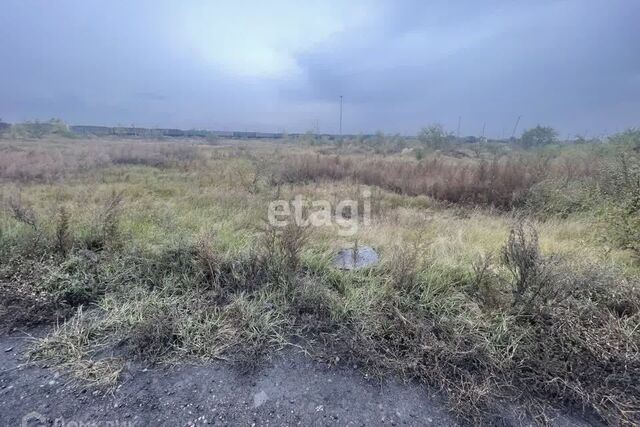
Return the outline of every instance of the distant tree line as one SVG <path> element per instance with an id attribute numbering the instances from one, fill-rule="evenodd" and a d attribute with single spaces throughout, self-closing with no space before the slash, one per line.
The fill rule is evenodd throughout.
<path id="1" fill-rule="evenodd" d="M 374 134 L 346 135 L 340 136 L 310 132 L 302 134 L 238 131 L 216 131 L 192 129 L 188 130 L 169 128 L 150 128 L 118 126 L 112 127 L 106 126 L 68 125 L 60 119 L 53 118 L 47 121 L 36 120 L 12 124 L 4 122 L 0 119 L 0 136 L 5 135 L 21 138 L 42 138 L 49 135 L 72 137 L 80 135 L 104 136 L 151 137 L 196 137 L 214 140 L 218 138 L 269 139 L 292 139 L 313 145 L 335 142 L 339 144 L 354 144 L 367 146 L 379 152 L 392 152 L 404 149 L 411 145 L 418 145 L 419 155 L 425 150 L 438 150 L 457 144 L 473 144 L 485 142 L 518 144 L 526 149 L 560 143 L 558 132 L 553 127 L 540 125 L 524 130 L 519 138 L 514 138 L 493 140 L 483 137 L 472 136 L 458 137 L 446 129 L 442 124 L 436 123 L 421 129 L 416 137 L 408 137 L 397 134 L 389 135 L 379 131 Z M 640 150 L 640 129 L 632 128 L 623 132 L 607 137 L 607 141 L 618 144 L 626 144 Z M 570 142 L 578 143 L 597 142 L 597 138 L 588 139 L 583 136 L 578 136 Z"/>

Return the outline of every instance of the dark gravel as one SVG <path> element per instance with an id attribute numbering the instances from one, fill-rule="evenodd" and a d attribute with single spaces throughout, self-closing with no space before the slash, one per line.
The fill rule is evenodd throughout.
<path id="1" fill-rule="evenodd" d="M 199 365 L 184 364 L 178 367 L 147 367 L 136 365 L 128 366 L 119 385 L 114 389 L 95 388 L 73 381 L 56 370 L 25 363 L 24 354 L 29 341 L 25 334 L 0 336 L 0 425 L 12 426 L 111 427 L 235 425 L 248 426 L 431 426 L 457 426 L 449 414 L 442 398 L 429 388 L 392 381 L 382 383 L 367 378 L 355 366 L 337 367 L 319 363 L 293 351 L 281 352 L 271 358 L 266 367 L 254 374 L 241 374 L 223 361 Z M 571 417 L 561 416 L 553 424 L 559 426 L 588 425 Z M 520 421 L 513 424 L 531 424 Z"/>
<path id="2" fill-rule="evenodd" d="M 141 366 L 130 366 L 119 386 L 111 391 L 83 386 L 54 370 L 24 364 L 23 356 L 27 340 L 22 336 L 0 336 L 0 415 L 3 425 L 19 426 L 26 415 L 34 412 L 30 425 L 158 426 L 235 425 L 255 426 L 322 425 L 357 426 L 384 425 L 420 425 L 455 426 L 441 400 L 421 387 L 394 382 L 380 383 L 366 378 L 355 369 L 330 367 L 290 351 L 279 354 L 270 360 L 267 367 L 254 374 L 242 375 L 223 362 L 216 362 L 201 366 L 185 365 L 178 367 L 145 368 Z M 37 422 L 39 416 L 47 419 L 42 425 Z"/>

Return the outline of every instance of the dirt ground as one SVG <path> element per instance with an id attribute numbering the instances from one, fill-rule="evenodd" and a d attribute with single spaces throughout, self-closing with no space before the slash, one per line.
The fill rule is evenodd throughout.
<path id="1" fill-rule="evenodd" d="M 212 425 L 276 426 L 313 425 L 366 426 L 376 425 L 443 426 L 457 425 L 449 415 L 441 397 L 427 388 L 390 381 L 383 384 L 366 378 L 356 367 L 330 367 L 291 351 L 283 352 L 273 357 L 265 368 L 254 374 L 246 375 L 239 374 L 222 361 L 201 366 L 160 367 L 152 368 L 134 365 L 128 367 L 121 382 L 115 390 L 108 391 L 79 384 L 53 369 L 25 364 L 24 353 L 29 340 L 23 333 L 0 337 L 0 419 L 5 426 L 119 426 L 189 426 Z M 586 425 L 569 418 L 558 418 L 556 425 Z"/>

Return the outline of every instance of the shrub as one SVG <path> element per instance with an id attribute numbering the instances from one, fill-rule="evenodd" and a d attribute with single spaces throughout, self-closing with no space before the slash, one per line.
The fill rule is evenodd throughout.
<path id="1" fill-rule="evenodd" d="M 464 161 L 432 156 L 419 162 L 401 159 L 390 160 L 375 158 L 370 158 L 357 162 L 350 158 L 345 159 L 335 156 L 312 155 L 291 156 L 286 162 L 287 166 L 280 172 L 280 179 L 284 182 L 351 179 L 362 184 L 376 186 L 395 192 L 411 196 L 426 195 L 442 201 L 454 203 L 488 205 L 509 209 L 518 203 L 520 196 L 541 179 L 541 173 L 547 173 L 543 167 L 534 161 L 528 163 L 519 158 L 506 158 L 477 161 Z"/>
<path id="2" fill-rule="evenodd" d="M 266 230 L 259 249 L 244 256 L 222 256 L 212 246 L 209 236 L 194 245 L 162 248 L 158 254 L 134 251 L 100 259 L 99 265 L 80 254 L 71 257 L 46 277 L 46 289 L 68 305 L 95 302 L 99 310 L 80 311 L 49 336 L 38 342 L 34 356 L 59 363 L 85 380 L 115 382 L 123 363 L 97 357 L 124 348 L 136 357 L 149 361 L 172 361 L 192 357 L 201 359 L 226 358 L 244 370 L 254 369 L 264 353 L 293 339 L 326 360 L 355 362 L 374 375 L 393 373 L 443 388 L 455 413 L 463 420 L 478 424 L 509 424 L 503 399 L 515 399 L 518 412 L 524 407 L 540 422 L 546 421 L 546 408 L 561 403 L 586 408 L 607 422 L 638 423 L 638 414 L 627 409 L 638 406 L 639 386 L 633 379 L 640 374 L 638 318 L 640 307 L 637 285 L 601 268 L 581 269 L 541 254 L 534 228 L 518 223 L 501 251 L 502 264 L 512 276 L 502 281 L 505 272 L 493 266 L 489 256 L 473 267 L 443 265 L 435 258 L 421 265 L 417 246 L 395 253 L 383 268 L 349 273 L 318 269 L 313 272 L 303 269 L 300 256 L 306 240 L 306 229 L 292 228 Z"/>
<path id="3" fill-rule="evenodd" d="M 27 225 L 35 231 L 39 231 L 39 227 L 37 219 L 35 213 L 32 208 L 23 203 L 21 198 L 19 196 L 10 198 L 8 202 L 8 206 L 11 214 L 14 219 L 19 222 Z"/>
<path id="4" fill-rule="evenodd" d="M 632 408 L 640 407 L 640 385 L 632 379 L 640 376 L 640 360 L 637 356 L 640 349 L 640 334 L 637 329 L 639 296 L 637 284 L 626 283 L 616 274 L 608 274 L 605 270 L 592 268 L 584 271 L 570 270 L 571 291 L 564 294 L 562 298 L 533 316 L 515 318 L 509 332 L 514 343 L 513 352 L 508 369 L 514 386 L 521 390 L 527 390 L 531 398 L 564 403 L 577 408 L 587 408 L 589 415 L 596 416 L 609 425 L 637 425 L 640 421 L 640 413 Z M 541 422 L 549 421 L 538 405 L 531 405 L 533 415 Z"/>
<path id="5" fill-rule="evenodd" d="M 93 225 L 84 239 L 84 244 L 87 249 L 94 251 L 98 251 L 106 249 L 117 249 L 122 243 L 120 234 L 119 225 L 120 218 L 123 200 L 123 193 L 114 191 L 104 204 L 102 209 L 98 214 Z"/>
<path id="6" fill-rule="evenodd" d="M 0 260 L 0 333 L 10 332 L 14 327 L 22 328 L 45 323 L 54 323 L 69 314 L 66 307 L 61 306 L 59 299 L 51 292 L 46 291 L 42 286 L 43 278 L 49 274 L 51 269 L 50 260 L 40 258 L 30 251 L 23 255 L 13 246 L 6 251 L 1 247 Z"/>
<path id="7" fill-rule="evenodd" d="M 524 196 L 523 206 L 530 212 L 543 219 L 551 217 L 567 218 L 569 215 L 580 212 L 586 212 L 597 206 L 598 198 L 598 192 L 592 180 L 579 180 L 567 182 L 563 182 L 557 179 L 547 179 L 533 186 Z"/>
<path id="8" fill-rule="evenodd" d="M 619 247 L 630 250 L 634 253 L 635 256 L 640 258 L 640 191 L 629 192 L 625 198 L 609 207 L 604 220 L 608 223 L 608 236 L 609 240 Z"/>
<path id="9" fill-rule="evenodd" d="M 276 282 L 280 281 L 289 286 L 292 284 L 295 274 L 299 271 L 301 264 L 301 254 L 305 244 L 309 236 L 309 229 L 292 223 L 280 228 L 268 225 L 261 236 L 261 254 L 269 268 L 273 278 Z"/>
<path id="10" fill-rule="evenodd" d="M 533 147 L 551 144 L 556 143 L 558 135 L 554 129 L 550 127 L 545 127 L 538 125 L 536 127 L 524 131 L 520 139 L 522 144 L 526 147 Z"/>
<path id="11" fill-rule="evenodd" d="M 283 162 L 284 166 L 278 173 L 276 182 L 308 182 L 328 180 L 348 180 L 358 183 L 378 187 L 401 194 L 412 196 L 426 195 L 440 201 L 472 205 L 485 205 L 508 209 L 525 206 L 532 189 L 535 193 L 532 207 L 545 203 L 544 197 L 555 195 L 545 193 L 546 188 L 534 189 L 539 184 L 557 183 L 559 193 L 556 199 L 567 198 L 565 207 L 558 208 L 571 210 L 587 205 L 591 192 L 587 191 L 579 194 L 568 194 L 567 187 L 578 188 L 599 187 L 617 189 L 618 185 L 606 184 L 603 170 L 607 162 L 591 154 L 575 155 L 534 152 L 520 152 L 488 159 L 456 159 L 440 155 L 432 155 L 417 161 L 403 157 L 387 158 L 375 156 L 365 157 L 316 155 L 306 154 L 288 156 Z"/>
<path id="12" fill-rule="evenodd" d="M 152 302 L 141 306 L 137 318 L 130 327 L 129 333 L 124 337 L 126 341 L 128 349 L 135 357 L 145 360 L 160 360 L 160 358 L 175 350 L 180 344 L 176 325 L 178 321 L 174 307 L 160 304 L 154 304 L 153 299 Z"/>
<path id="13" fill-rule="evenodd" d="M 421 143 L 427 147 L 434 149 L 440 149 L 445 147 L 445 146 L 453 141 L 453 135 L 445 130 L 441 124 L 436 123 L 428 127 L 421 129 L 418 135 L 418 138 Z"/>
<path id="14" fill-rule="evenodd" d="M 23 182 L 47 182 L 77 173 L 89 170 L 117 165 L 138 165 L 163 168 L 183 164 L 197 159 L 200 153 L 198 146 L 175 143 L 140 142 L 128 143 L 106 141 L 98 143 L 85 143 L 80 141 L 67 145 L 57 145 L 48 146 L 44 143 L 17 143 L 13 142 L 0 147 L 0 180 L 5 180 Z"/>
<path id="15" fill-rule="evenodd" d="M 66 137 L 73 137 L 73 133 L 69 129 L 65 122 L 59 119 L 53 118 L 44 122 L 37 120 L 14 124 L 11 129 L 14 136 L 24 138 L 33 138 L 40 139 L 49 135 L 56 135 Z"/>
<path id="16" fill-rule="evenodd" d="M 63 258 L 66 257 L 71 245 L 70 219 L 69 215 L 64 207 L 61 207 L 59 211 L 56 225 L 55 230 L 55 247 L 57 251 Z"/>
<path id="17" fill-rule="evenodd" d="M 8 123 L 3 122 L 0 118 L 0 137 L 4 136 L 6 134 L 10 131 L 11 127 L 12 126 Z"/>
<path id="18" fill-rule="evenodd" d="M 506 244 L 501 251 L 502 261 L 512 276 L 511 287 L 513 308 L 530 311 L 554 299 L 561 290 L 561 278 L 558 274 L 557 265 L 554 259 L 543 257 L 539 248 L 537 231 L 531 226 L 527 226 L 520 222 L 511 230 Z"/>
<path id="19" fill-rule="evenodd" d="M 297 283 L 292 293 L 290 306 L 297 325 L 306 333 L 311 331 L 318 332 L 327 332 L 336 330 L 337 326 L 335 322 L 336 313 L 339 313 L 340 299 L 334 290 L 330 288 L 324 283 L 314 278 L 304 278 Z"/>
<path id="20" fill-rule="evenodd" d="M 65 261 L 57 268 L 53 270 L 49 276 L 45 278 L 43 285 L 44 289 L 53 294 L 60 303 L 73 307 L 95 302 L 104 291 L 104 289 L 99 279 L 97 267 L 95 261 L 81 255 L 71 257 Z"/>
<path id="21" fill-rule="evenodd" d="M 42 253 L 47 251 L 46 242 L 43 242 L 45 236 L 44 231 L 36 214 L 29 204 L 23 201 L 20 195 L 9 197 L 7 204 L 6 209 L 11 217 L 16 221 L 28 227 L 29 232 L 23 232 L 19 238 L 20 244 L 15 246 L 19 247 L 19 252 L 30 253 Z"/>
<path id="22" fill-rule="evenodd" d="M 411 291 L 417 283 L 419 266 L 419 249 L 416 243 L 410 247 L 402 246 L 393 248 L 390 258 L 388 266 L 391 286 L 396 289 L 403 291 Z"/>
<path id="23" fill-rule="evenodd" d="M 610 143 L 620 145 L 627 146 L 636 150 L 640 149 L 640 129 L 635 128 L 631 128 L 619 133 L 615 134 L 608 139 Z"/>
<path id="24" fill-rule="evenodd" d="M 617 155 L 616 162 L 611 164 L 607 170 L 605 179 L 601 187 L 602 196 L 607 203 L 603 203 L 604 219 L 607 225 L 607 232 L 606 239 L 618 247 L 630 250 L 636 257 L 640 256 L 640 163 L 635 153 L 625 150 Z"/>

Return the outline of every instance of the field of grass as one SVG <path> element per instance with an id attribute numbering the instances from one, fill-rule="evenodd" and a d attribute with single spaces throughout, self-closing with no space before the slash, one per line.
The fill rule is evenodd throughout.
<path id="1" fill-rule="evenodd" d="M 0 330 L 50 322 L 55 329 L 33 346 L 32 360 L 56 363 L 81 380 L 107 385 L 116 383 L 129 358 L 154 363 L 225 359 L 244 370 L 256 369 L 270 352 L 289 345 L 330 363 L 355 363 L 372 376 L 396 375 L 440 387 L 459 420 L 474 424 L 505 423 L 504 402 L 513 403 L 523 414 L 544 425 L 558 408 L 576 410 L 611 425 L 640 423 L 640 294 L 639 281 L 640 183 L 635 149 L 625 144 L 604 143 L 557 146 L 526 150 L 508 146 L 458 147 L 423 152 L 375 149 L 355 141 L 337 144 L 319 141 L 246 141 L 75 139 L 54 137 L 37 140 L 0 139 L 0 195 L 3 207 L 0 221 Z M 364 192 L 370 193 L 371 219 L 346 236 L 338 224 L 322 227 L 273 227 L 266 222 L 269 202 L 303 196 L 305 201 L 354 199 L 360 208 Z M 335 269 L 330 261 L 339 249 L 369 245 L 380 253 L 380 265 L 352 271 Z"/>

